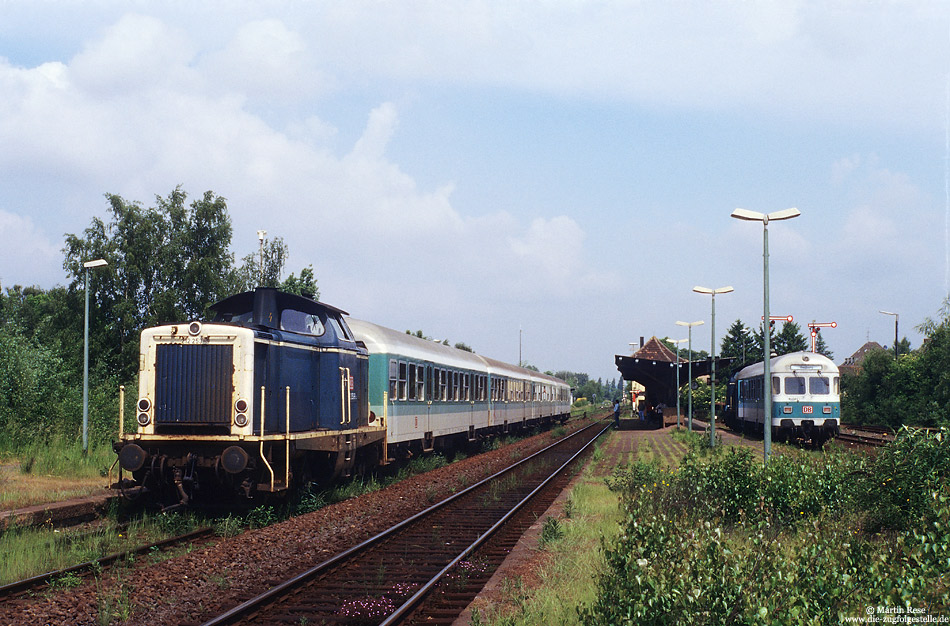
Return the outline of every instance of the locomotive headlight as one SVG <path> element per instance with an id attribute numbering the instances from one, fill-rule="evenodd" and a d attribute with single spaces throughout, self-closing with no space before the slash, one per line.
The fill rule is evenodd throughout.
<path id="1" fill-rule="evenodd" d="M 145 412 L 140 412 L 137 416 L 137 421 L 139 425 L 143 427 L 147 426 L 150 422 L 150 415 Z"/>
<path id="2" fill-rule="evenodd" d="M 195 336 L 199 335 L 202 327 L 200 322 L 195 321 L 189 324 L 188 329 L 190 335 Z"/>
<path id="3" fill-rule="evenodd" d="M 246 426 L 248 422 L 247 414 L 243 413 L 237 413 L 234 419 L 235 425 L 242 428 Z"/>
<path id="4" fill-rule="evenodd" d="M 147 412 L 151 408 L 151 404 L 149 398 L 141 398 L 138 402 L 137 406 L 140 412 Z"/>

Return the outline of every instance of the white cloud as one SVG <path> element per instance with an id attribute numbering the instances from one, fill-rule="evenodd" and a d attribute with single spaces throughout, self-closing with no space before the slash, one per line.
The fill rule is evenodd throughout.
<path id="1" fill-rule="evenodd" d="M 63 273 L 61 269 L 62 253 L 59 246 L 53 244 L 43 232 L 39 230 L 30 218 L 0 209 L 0 269 L 0 284 L 4 288 L 12 287 L 14 283 L 39 284 L 43 286 L 48 282 L 61 280 Z M 25 276 L 31 277 L 26 281 L 18 280 Z"/>

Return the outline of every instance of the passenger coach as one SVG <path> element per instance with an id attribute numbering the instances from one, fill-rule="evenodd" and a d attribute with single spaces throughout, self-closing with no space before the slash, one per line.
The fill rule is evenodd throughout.
<path id="1" fill-rule="evenodd" d="M 387 427 L 388 455 L 414 449 L 429 450 L 451 439 L 464 437 L 470 440 L 530 424 L 569 417 L 572 397 L 569 386 L 559 379 L 364 321 L 348 318 L 349 327 L 369 351 L 369 405 L 372 419 L 382 418 Z"/>

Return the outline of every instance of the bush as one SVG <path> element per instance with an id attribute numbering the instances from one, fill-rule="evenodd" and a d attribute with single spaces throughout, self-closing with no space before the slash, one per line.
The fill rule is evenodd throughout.
<path id="1" fill-rule="evenodd" d="M 824 624 L 863 614 L 867 606 L 944 607 L 950 603 L 950 491 L 946 480 L 950 457 L 946 433 L 907 432 L 872 460 L 855 454 L 829 454 L 804 460 L 776 456 L 764 468 L 745 450 L 716 454 L 706 461 L 689 453 L 678 468 L 668 473 L 643 463 L 615 471 L 606 484 L 622 493 L 621 505 L 625 520 L 617 539 L 603 542 L 605 564 L 596 601 L 578 612 L 584 624 Z M 868 520 L 879 526 L 885 519 L 891 532 L 885 535 L 871 534 Z"/>

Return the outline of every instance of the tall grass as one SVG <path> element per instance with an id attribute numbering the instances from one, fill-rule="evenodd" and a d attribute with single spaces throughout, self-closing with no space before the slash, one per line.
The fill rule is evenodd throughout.
<path id="1" fill-rule="evenodd" d="M 90 443 L 88 455 L 83 455 L 80 441 L 55 438 L 47 445 L 38 443 L 7 452 L 0 468 L 0 509 L 11 509 L 87 495 L 107 487 L 108 469 L 117 457 L 109 446 Z"/>
<path id="2" fill-rule="evenodd" d="M 0 585 L 96 559 L 113 553 L 120 552 L 194 529 L 200 525 L 200 521 L 188 515 L 158 515 L 132 521 L 127 525 L 119 525 L 109 519 L 92 531 L 78 527 L 61 530 L 56 530 L 44 527 L 11 527 L 0 533 Z M 66 577 L 58 586 L 70 586 L 71 577 Z"/>

